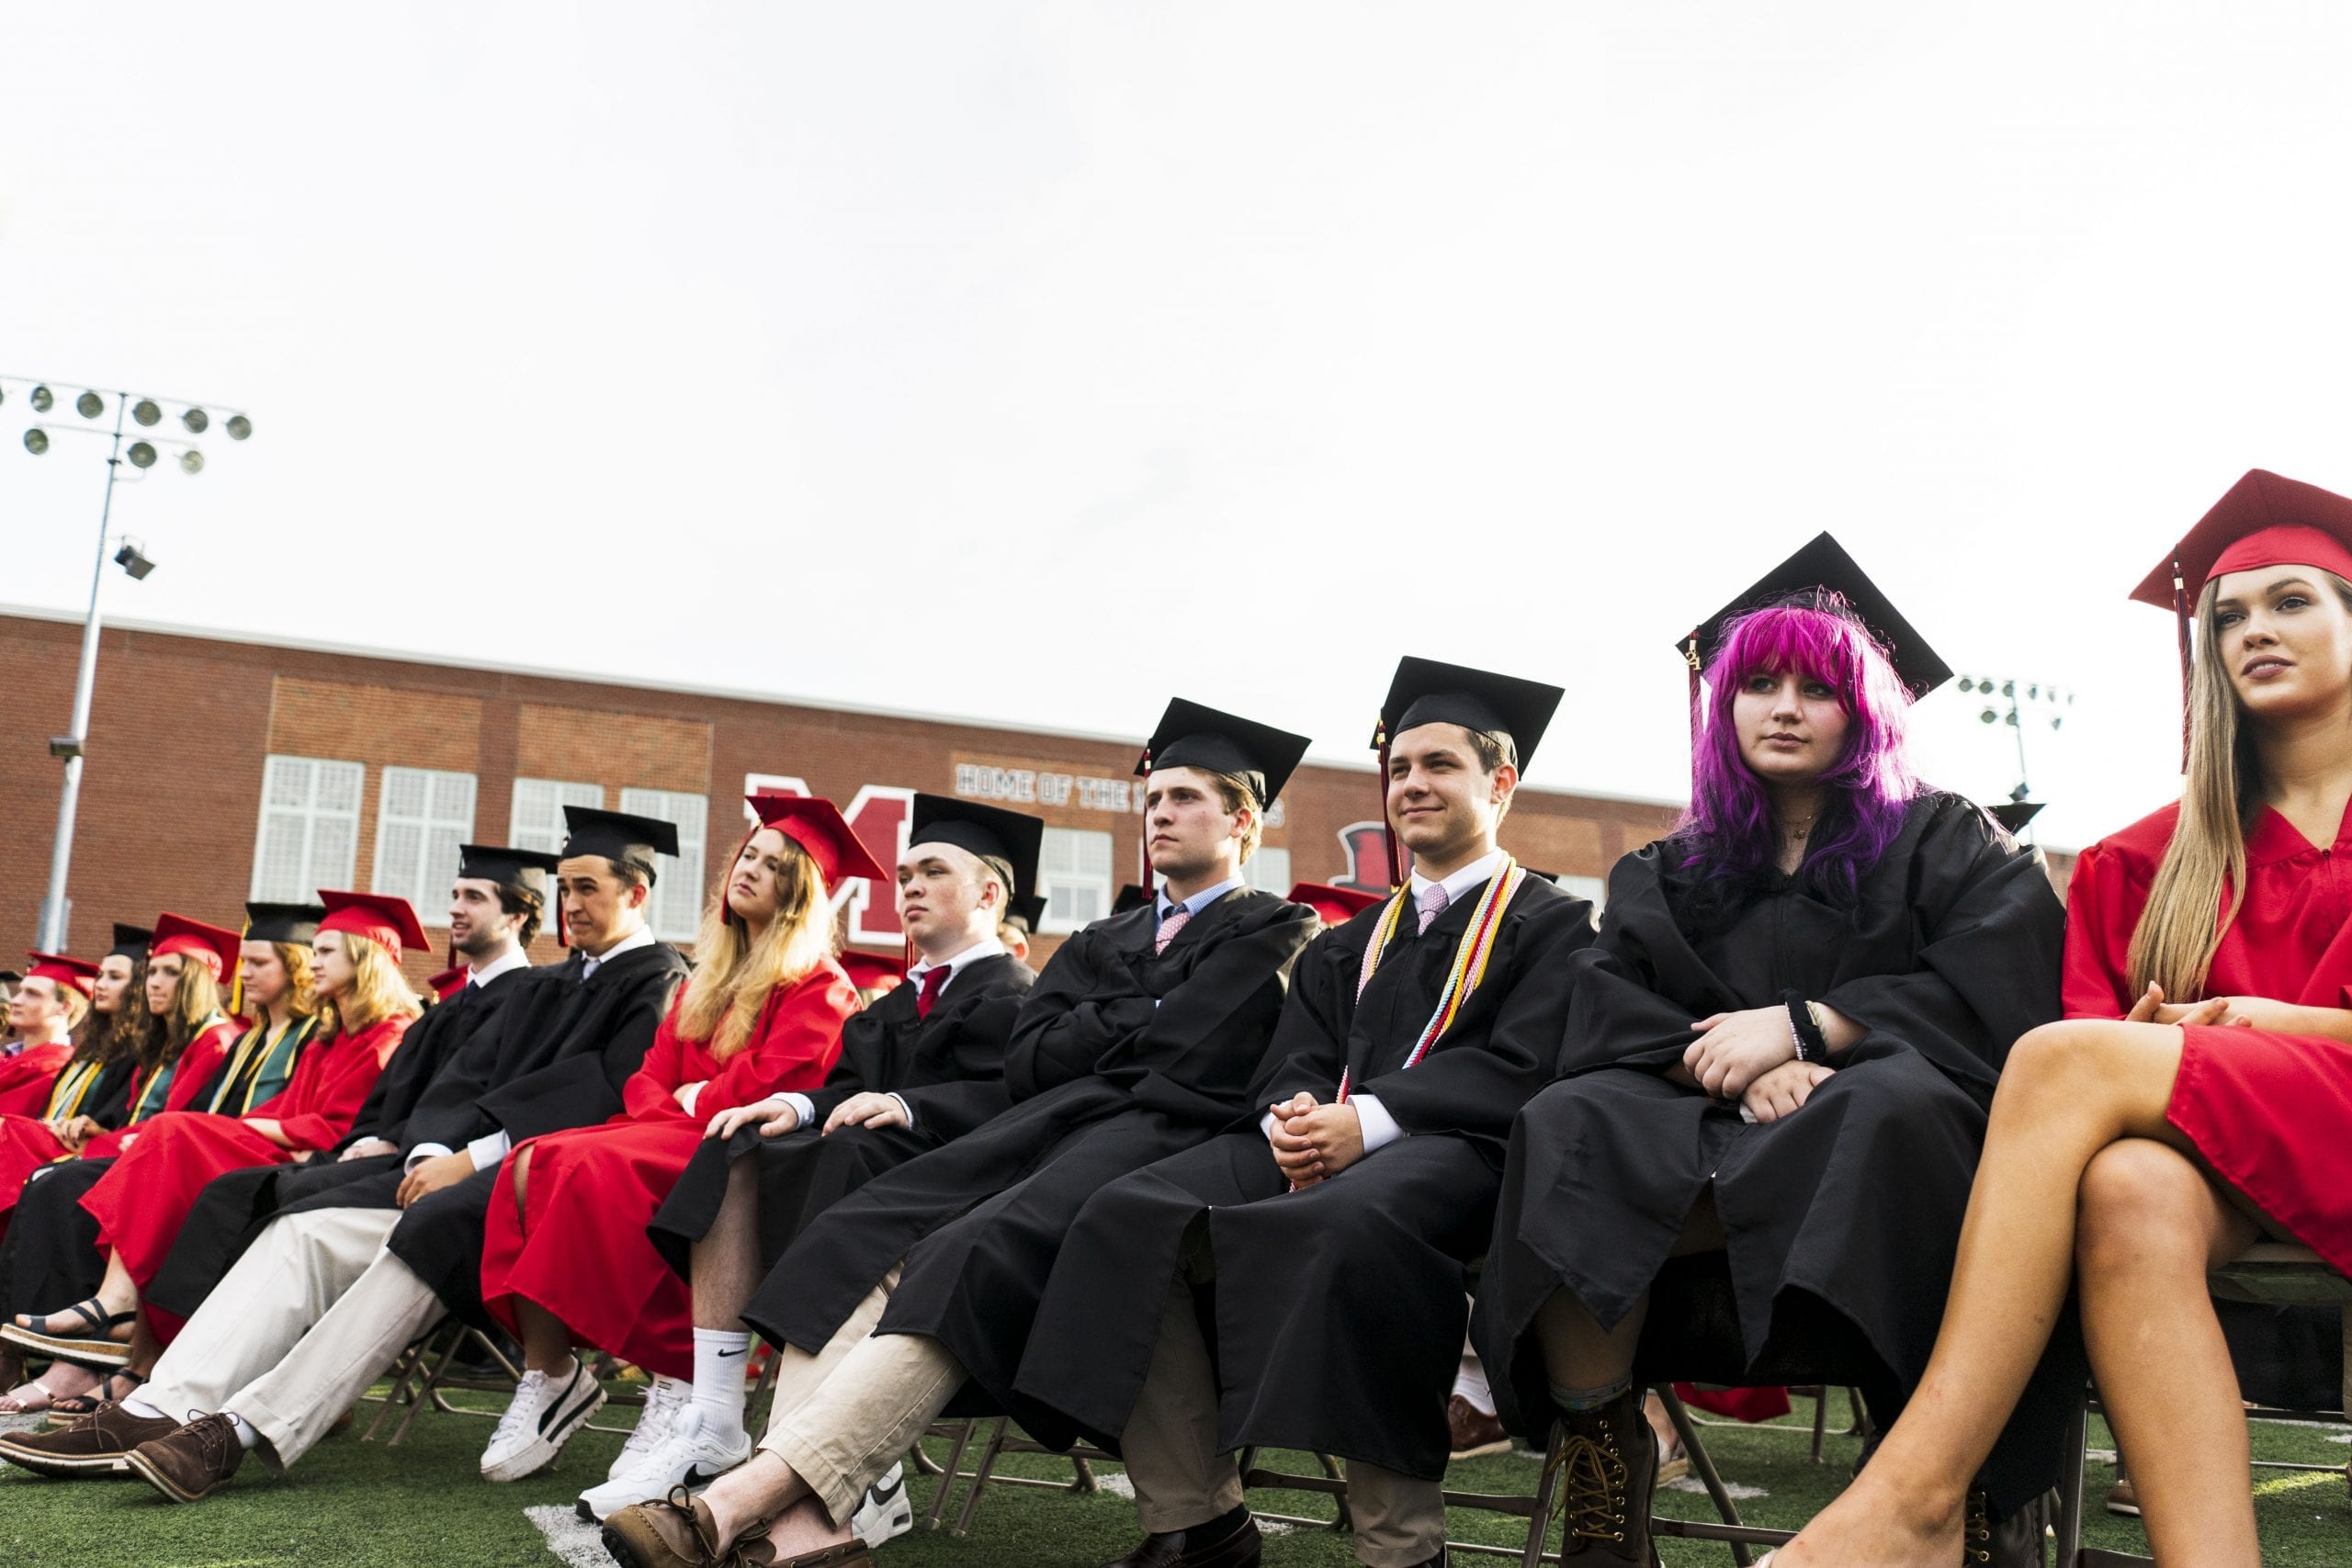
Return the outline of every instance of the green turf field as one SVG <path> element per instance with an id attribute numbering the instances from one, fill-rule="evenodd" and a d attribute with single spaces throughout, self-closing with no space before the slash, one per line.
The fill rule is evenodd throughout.
<path id="1" fill-rule="evenodd" d="M 0 1470 L 0 1562 L 11 1568 L 340 1568 L 383 1564 L 400 1568 L 499 1568 L 604 1561 L 590 1531 L 568 1525 L 572 1495 L 600 1476 L 622 1438 L 593 1431 L 575 1440 L 553 1472 L 507 1487 L 481 1483 L 474 1470 L 490 1422 L 427 1413 L 398 1449 L 346 1433 L 323 1443 L 293 1478 L 279 1479 L 252 1461 L 228 1491 L 193 1507 L 166 1505 L 136 1481 L 45 1483 L 11 1468 Z M 1105 1467 L 1105 1489 L 1093 1494 L 991 1487 L 967 1540 L 920 1530 L 889 1544 L 880 1557 L 895 1568 L 1023 1563 L 1089 1568 L 1127 1550 L 1137 1529 L 1115 1470 Z M 1709 1427 L 1706 1439 L 1729 1483 L 1757 1493 L 1740 1502 L 1747 1520 L 1768 1526 L 1799 1523 L 1835 1493 L 1856 1450 L 1856 1439 L 1832 1435 L 1826 1465 L 1810 1464 L 1804 1431 L 1789 1424 L 1767 1428 Z M 2296 1568 L 2336 1568 L 2352 1560 L 2352 1498 L 2341 1475 L 2265 1472 L 2256 1483 L 2267 1562 Z M 2345 1430 L 2263 1424 L 2256 1428 L 2256 1457 L 2342 1466 L 2348 1456 Z M 1343 1540 L 1326 1531 L 1296 1528 L 1269 1544 L 1268 1563 L 1339 1566 L 1354 1561 Z M 1449 1483 L 1461 1490 L 1525 1491 L 1537 1468 L 1529 1458 L 1499 1456 L 1456 1466 Z M 2111 1472 L 2093 1465 L 2092 1544 L 2144 1551 L 2136 1525 L 2095 1510 Z M 1509 1543 L 1511 1520 L 1457 1511 L 1455 1539 Z M 1668 1565 L 1728 1564 L 1721 1546 L 1666 1541 Z M 1271 1512 L 1325 1512 L 1321 1498 L 1261 1492 L 1251 1502 Z M 1005 1462 L 1013 1473 L 1069 1478 L 1067 1461 L 1023 1456 Z M 1661 1513 L 1705 1517 L 1703 1495 L 1662 1491 Z M 920 1477 L 911 1487 L 920 1518 L 936 1484 Z M 571 1554 L 566 1559 L 527 1510 L 536 1510 Z"/>

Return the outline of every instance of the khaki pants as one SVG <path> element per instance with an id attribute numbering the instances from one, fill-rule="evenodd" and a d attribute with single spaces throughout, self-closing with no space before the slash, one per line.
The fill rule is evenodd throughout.
<path id="1" fill-rule="evenodd" d="M 900 1274 L 894 1267 L 820 1351 L 813 1356 L 789 1346 L 780 1348 L 771 1421 L 760 1446 L 785 1461 L 814 1494 L 836 1527 L 846 1527 L 866 1490 L 905 1455 L 965 1381 L 967 1372 L 940 1341 L 923 1336 L 872 1334 Z"/>
<path id="2" fill-rule="evenodd" d="M 1143 1529 L 1154 1534 L 1170 1533 L 1211 1521 L 1243 1503 L 1243 1492 L 1236 1461 L 1219 1452 L 1217 1434 L 1218 1390 L 1187 1276 L 1180 1276 L 1169 1297 L 1150 1368 L 1120 1441 Z M 1413 1568 L 1441 1555 L 1445 1542 L 1445 1515 L 1440 1485 L 1350 1459 L 1346 1463 L 1349 1507 L 1357 1557 L 1369 1568 Z"/>

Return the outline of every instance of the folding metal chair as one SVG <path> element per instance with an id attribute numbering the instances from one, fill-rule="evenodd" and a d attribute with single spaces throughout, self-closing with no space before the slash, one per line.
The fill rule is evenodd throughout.
<path id="1" fill-rule="evenodd" d="M 2210 1292 L 2218 1299 L 2276 1305 L 2335 1305 L 2343 1313 L 2343 1341 L 2346 1352 L 2345 1381 L 2336 1411 L 2308 1411 L 2257 1408 L 2247 1411 L 2250 1419 L 2268 1418 L 2340 1422 L 2352 1411 L 2352 1280 L 2331 1270 L 2311 1249 L 2293 1244 L 2263 1241 L 2209 1275 Z M 2096 1392 L 2087 1390 L 2072 1420 L 2066 1449 L 2070 1461 L 2061 1486 L 2057 1530 L 2057 1568 L 2111 1568 L 2153 1562 L 2153 1558 L 2082 1546 L 2081 1537 L 2086 1492 L 2085 1467 L 2089 1416 L 2098 1409 Z M 2352 1473 L 2352 1468 L 2256 1461 L 2256 1468 Z"/>

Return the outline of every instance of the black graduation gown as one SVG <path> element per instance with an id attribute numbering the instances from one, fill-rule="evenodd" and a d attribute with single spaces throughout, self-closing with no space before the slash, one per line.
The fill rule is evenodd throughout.
<path id="1" fill-rule="evenodd" d="M 725 1143 L 706 1140 L 647 1229 L 650 1240 L 679 1274 L 688 1275 L 691 1247 L 707 1235 L 725 1198 L 729 1168 L 748 1154 L 758 1158 L 759 1243 L 763 1268 L 773 1264 L 810 1218 L 876 1175 L 948 1143 L 1003 1111 L 1011 1102 L 1003 1083 L 1003 1057 L 1019 1004 L 1035 981 L 1034 971 L 1007 953 L 974 960 L 955 975 L 927 1019 L 916 1017 L 916 986 L 901 985 L 844 1022 L 841 1055 L 821 1088 L 811 1094 L 812 1122 L 775 1139 L 747 1126 Z M 876 1129 L 848 1126 L 820 1135 L 826 1118 L 845 1100 L 861 1092 L 892 1092 L 908 1101 L 913 1125 Z"/>
<path id="2" fill-rule="evenodd" d="M 1146 1379 L 1170 1282 L 1204 1228 L 1216 1284 L 1207 1294 L 1220 1387 L 1219 1443 L 1227 1450 L 1259 1444 L 1332 1453 L 1435 1480 L 1448 1461 L 1447 1400 L 1462 1348 L 1467 1265 L 1484 1252 L 1512 1117 L 1550 1077 L 1573 953 L 1593 940 L 1593 907 L 1544 880 L 1525 880 L 1500 920 L 1485 979 L 1419 1065 L 1402 1067 L 1436 1009 L 1455 954 L 1487 885 L 1460 897 L 1421 934 L 1408 908 L 1369 987 L 1357 995 L 1363 959 L 1385 914 L 1377 905 L 1318 937 L 1303 954 L 1242 1126 L 1114 1182 L 1085 1204 L 1057 1259 L 1016 1382 L 1017 1414 L 1032 1434 L 1062 1446 L 1081 1435 L 1115 1447 Z M 1376 1096 L 1405 1134 L 1331 1179 L 1292 1193 L 1257 1120 L 1266 1106 L 1304 1090 L 1329 1102 L 1345 1066 L 1354 1093 Z"/>
<path id="3" fill-rule="evenodd" d="M 1882 1420 L 1917 1381 L 1934 1343 L 1997 1072 L 2016 1038 L 2057 1016 L 2064 914 L 2041 863 L 1964 798 L 1932 791 L 1911 803 L 1902 830 L 1843 909 L 1781 876 L 1695 941 L 1681 930 L 1669 895 L 1690 878 L 1669 840 L 1628 855 L 1612 870 L 1608 911 L 1597 944 L 1580 956 L 1561 1048 L 1561 1076 L 1519 1114 L 1475 1318 L 1476 1336 L 1507 1421 L 1535 1440 L 1552 1418 L 1532 1321 L 1544 1299 L 1564 1285 L 1607 1327 L 1657 1285 L 1637 1358 L 1637 1375 L 1729 1382 L 1815 1381 L 1825 1361 L 1871 1393 Z M 1868 1031 L 1798 1113 L 1770 1124 L 1745 1124 L 1736 1107 L 1666 1078 L 1693 1038 L 1690 1023 L 1717 1011 L 1777 1005 L 1789 987 L 1835 1009 Z M 1683 1221 L 1711 1180 L 1727 1251 L 1668 1262 Z M 1995 1506 L 2006 1514 L 2038 1484 Z"/>
<path id="4" fill-rule="evenodd" d="M 543 1134 L 603 1122 L 624 1110 L 621 1088 L 640 1065 L 688 967 L 682 954 L 665 943 L 656 942 L 607 960 L 583 981 L 576 979 L 580 959 L 568 960 L 569 974 L 552 984 L 542 980 L 509 1002 L 493 1029 L 483 1032 L 435 1083 L 406 1125 L 406 1147 L 432 1142 L 457 1150 L 476 1138 L 503 1129 L 515 1145 Z M 493 1327 L 480 1295 L 481 1259 L 487 1216 L 500 1170 L 493 1165 L 410 1205 L 387 1240 L 387 1247 L 430 1286 L 452 1313 L 477 1327 Z M 304 1207 L 342 1206 L 312 1199 Z"/>
<path id="5" fill-rule="evenodd" d="M 390 1206 L 382 1176 L 392 1172 L 394 1190 L 403 1159 L 396 1154 L 344 1161 L 342 1151 L 374 1137 L 400 1144 L 406 1120 L 417 1108 L 435 1077 L 478 1032 L 493 1023 L 508 998 L 526 984 L 526 970 L 513 970 L 428 1010 L 413 1025 L 379 1077 L 347 1136 L 333 1149 L 303 1164 L 244 1168 L 224 1173 L 203 1188 L 145 1294 L 147 1303 L 184 1318 L 190 1317 L 263 1228 L 285 1205 L 369 1179 L 367 1193 Z"/>
<path id="6" fill-rule="evenodd" d="M 878 1176 L 812 1220 L 767 1276 L 744 1317 L 767 1338 L 819 1350 L 896 1263 L 905 1268 L 876 1332 L 924 1334 L 944 1341 L 971 1377 L 955 1409 L 1003 1406 L 1009 1400 L 1035 1309 L 1068 1224 L 1087 1199 L 1110 1180 L 1203 1141 L 1240 1115 L 1281 1009 L 1288 971 L 1317 925 L 1311 908 L 1245 887 L 1220 897 L 1178 931 L 1164 953 L 1153 953 L 1157 912 L 1151 905 L 1099 921 L 1073 936 L 1052 958 L 1017 1015 L 1005 1070 L 1013 1107 L 967 1136 Z"/>

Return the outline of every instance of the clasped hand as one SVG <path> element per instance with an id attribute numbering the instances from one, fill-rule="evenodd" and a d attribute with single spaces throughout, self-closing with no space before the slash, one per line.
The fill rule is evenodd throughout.
<path id="1" fill-rule="evenodd" d="M 2252 1022 L 2244 1001 L 2223 996 L 2188 1004 L 2165 1004 L 2162 987 L 2152 981 L 2127 1016 L 2126 1021 L 2187 1026 L 2191 1025 L 2250 1026 Z"/>
<path id="2" fill-rule="evenodd" d="M 1352 1106 L 1342 1103 L 1325 1105 L 1303 1090 L 1288 1100 L 1274 1102 L 1268 1108 L 1274 1119 L 1268 1136 L 1276 1164 L 1296 1190 L 1335 1176 L 1363 1156 L 1363 1145 L 1360 1115 Z"/>
<path id="3" fill-rule="evenodd" d="M 1701 1036 L 1686 1049 L 1682 1063 L 1695 1082 L 1709 1095 L 1724 1099 L 1739 1099 L 1764 1074 L 1797 1057 L 1787 1009 L 1775 1006 L 1714 1014 L 1690 1026 Z"/>

